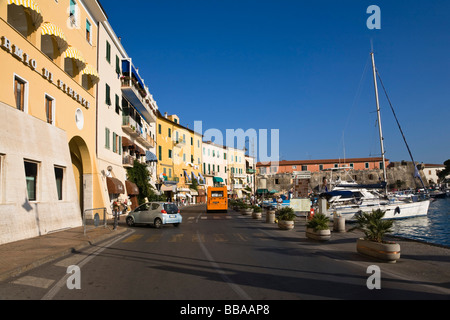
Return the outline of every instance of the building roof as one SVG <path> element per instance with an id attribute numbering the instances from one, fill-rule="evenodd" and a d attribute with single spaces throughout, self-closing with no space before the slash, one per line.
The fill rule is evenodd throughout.
<path id="1" fill-rule="evenodd" d="M 333 159 L 311 160 L 298 160 L 290 161 L 285 160 L 277 162 L 277 166 L 283 166 L 304 165 L 327 164 L 333 164 L 337 163 L 341 164 L 345 164 L 361 162 L 378 162 L 383 160 L 383 157 L 373 157 L 371 158 L 360 158 L 338 159 Z M 272 165 L 272 162 L 264 163 L 258 162 L 256 167 L 267 167 Z M 388 162 L 390 160 L 384 159 Z"/>

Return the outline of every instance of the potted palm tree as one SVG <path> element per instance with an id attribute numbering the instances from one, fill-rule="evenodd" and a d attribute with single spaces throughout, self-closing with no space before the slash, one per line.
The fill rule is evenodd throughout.
<path id="1" fill-rule="evenodd" d="M 261 219 L 262 217 L 262 208 L 256 205 L 255 205 L 253 206 L 252 207 L 253 211 L 252 215 L 253 219 Z"/>
<path id="2" fill-rule="evenodd" d="M 392 263 L 395 263 L 399 258 L 400 260 L 401 250 L 400 245 L 397 243 L 383 240 L 386 234 L 392 232 L 393 220 L 384 220 L 385 211 L 378 209 L 371 212 L 373 213 L 362 213 L 356 217 L 357 226 L 351 229 L 359 229 L 364 233 L 365 237 L 357 240 L 357 251 L 362 254 Z"/>
<path id="3" fill-rule="evenodd" d="M 293 209 L 289 207 L 284 207 L 278 211 L 278 225 L 281 230 L 290 230 L 294 229 L 294 221 L 296 217 L 296 216 Z"/>
<path id="4" fill-rule="evenodd" d="M 326 216 L 323 214 L 317 214 L 307 223 L 306 234 L 307 237 L 311 239 L 322 241 L 329 241 L 331 237 L 331 231 L 329 227 L 329 225 L 330 219 Z"/>
<path id="5" fill-rule="evenodd" d="M 253 208 L 246 203 L 244 202 L 240 202 L 240 211 L 242 215 L 251 215 L 253 211 Z"/>

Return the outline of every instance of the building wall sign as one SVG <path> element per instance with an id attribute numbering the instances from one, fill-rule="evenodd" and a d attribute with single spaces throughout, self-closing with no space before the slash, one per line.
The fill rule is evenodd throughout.
<path id="1" fill-rule="evenodd" d="M 6 37 L 2 36 L 1 39 L 1 48 L 23 63 L 29 67 L 34 71 L 38 72 L 38 68 L 36 60 L 34 59 L 27 53 L 14 44 Z M 90 102 L 84 98 L 79 94 L 72 88 L 61 80 L 54 80 L 53 74 L 48 69 L 44 67 L 42 70 L 41 76 L 57 87 L 69 96 L 87 109 L 91 108 L 90 107 Z"/>

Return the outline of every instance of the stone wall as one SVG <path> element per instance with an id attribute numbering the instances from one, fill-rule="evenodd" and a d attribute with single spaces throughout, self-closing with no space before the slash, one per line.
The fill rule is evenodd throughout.
<path id="1" fill-rule="evenodd" d="M 324 171 L 311 174 L 310 185 L 310 190 L 317 191 L 322 182 L 323 178 L 326 177 L 329 183 L 340 179 L 342 181 L 354 181 L 360 184 L 375 184 L 383 180 L 383 170 L 360 170 L 350 171 L 346 173 L 344 171 L 336 172 Z M 412 162 L 401 161 L 403 162 L 392 162 L 387 169 L 387 177 L 389 188 L 399 189 L 422 188 L 420 180 L 414 177 L 414 167 Z M 292 174 L 263 175 L 257 175 L 257 189 L 277 190 L 282 193 L 286 193 L 293 189 L 294 185 Z M 419 172 L 426 186 L 428 185 L 421 167 Z"/>

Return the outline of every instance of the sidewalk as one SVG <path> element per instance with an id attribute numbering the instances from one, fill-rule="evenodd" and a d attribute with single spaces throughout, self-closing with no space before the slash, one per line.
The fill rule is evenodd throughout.
<path id="1" fill-rule="evenodd" d="M 3 281 L 54 260 L 65 256 L 75 251 L 78 251 L 101 242 L 117 236 L 127 231 L 126 226 L 119 226 L 115 232 L 109 224 L 107 228 L 101 227 L 95 229 L 89 230 L 84 235 L 84 227 L 75 228 L 35 238 L 23 240 L 11 243 L 0 245 L 0 281 Z"/>

